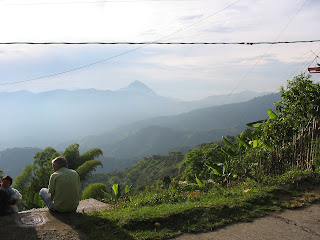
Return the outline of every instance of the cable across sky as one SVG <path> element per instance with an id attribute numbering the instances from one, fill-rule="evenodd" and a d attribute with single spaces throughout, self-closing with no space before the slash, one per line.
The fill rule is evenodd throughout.
<path id="1" fill-rule="evenodd" d="M 272 44 L 270 45 L 277 44 L 286 44 L 303 43 L 307 43 L 320 42 L 320 40 L 297 40 L 295 41 L 279 41 L 269 42 L 265 41 L 259 42 L 251 42 L 247 41 L 243 42 L 0 42 L 1 45 L 261 45 Z"/>

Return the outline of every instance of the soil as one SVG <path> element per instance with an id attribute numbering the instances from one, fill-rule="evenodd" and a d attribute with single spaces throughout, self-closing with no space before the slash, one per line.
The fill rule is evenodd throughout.
<path id="1" fill-rule="evenodd" d="M 320 222 L 320 203 L 314 203 L 314 204 L 307 206 L 290 210 L 286 210 L 282 212 L 274 212 L 265 217 L 256 219 L 251 222 L 232 224 L 214 231 L 205 233 L 195 234 L 185 234 L 173 239 L 178 240 L 213 240 L 217 239 L 222 240 L 241 240 L 245 239 L 254 240 L 270 240 L 281 239 L 285 240 L 302 239 L 306 239 L 310 240 L 315 239 L 320 240 L 320 230 L 319 226 Z"/>

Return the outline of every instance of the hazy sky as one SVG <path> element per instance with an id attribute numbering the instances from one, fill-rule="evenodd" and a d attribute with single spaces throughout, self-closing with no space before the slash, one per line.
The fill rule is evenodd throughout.
<path id="1" fill-rule="evenodd" d="M 89 88 L 115 90 L 126 86 L 136 80 L 142 81 L 160 95 L 188 100 L 203 98 L 215 94 L 226 94 L 247 90 L 260 91 L 278 91 L 281 85 L 285 85 L 287 79 L 307 70 L 308 65 L 312 63 L 316 55 L 320 55 L 320 42 L 312 43 L 281 44 L 275 45 L 0 45 L 0 90 L 9 92 L 23 90 L 38 92 L 56 89 L 70 89 Z M 170 0 L 122 0 L 106 1 L 84 0 L 0 0 L 0 23 L 1 27 L 0 42 L 55 42 L 59 41 L 70 42 L 151 42 L 155 41 L 170 42 L 261 42 L 311 40 L 319 40 L 320 6 L 319 0 Z M 314 74 L 313 81 L 319 81 L 320 74 Z M 38 80 L 9 84 L 33 79 Z"/>

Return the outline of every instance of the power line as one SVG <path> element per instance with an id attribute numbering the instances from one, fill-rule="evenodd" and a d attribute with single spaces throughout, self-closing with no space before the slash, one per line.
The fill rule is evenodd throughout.
<path id="1" fill-rule="evenodd" d="M 320 40 L 298 40 L 294 41 L 279 41 L 269 42 L 265 41 L 261 42 L 0 42 L 0 45 L 267 45 L 284 44 L 307 43 L 320 42 Z"/>
<path id="2" fill-rule="evenodd" d="M 145 2 L 183 2 L 196 1 L 200 1 L 198 0 L 103 0 L 99 1 L 80 1 L 60 2 L 45 2 L 25 3 L 4 3 L 4 5 L 9 6 L 24 6 L 43 5 L 60 5 L 79 4 L 90 4 L 109 3 L 126 3 Z"/>
<path id="3" fill-rule="evenodd" d="M 149 44 L 145 44 L 143 45 L 130 50 L 110 57 L 105 59 L 88 64 L 75 68 L 65 71 L 52 74 L 36 78 L 31 79 L 12 82 L 1 83 L 0 86 L 7 85 L 11 85 L 16 84 L 33 81 L 60 75 L 64 74 L 78 70 L 92 66 L 112 59 L 129 53 L 145 47 L 151 44 L 150 42 Z M 191 24 L 186 26 L 183 28 L 178 30 L 155 41 L 153 42 L 158 42 L 175 34 L 195 25 L 196 24 L 209 18 L 229 8 L 237 3 L 242 0 L 237 0 L 237 1 L 227 6 L 226 7 L 215 12 L 206 17 L 199 20 Z"/>
<path id="4" fill-rule="evenodd" d="M 225 102 L 229 97 L 244 81 L 247 77 L 258 64 L 271 48 L 272 46 L 271 44 L 266 51 L 264 53 L 252 67 L 245 75 L 232 91 L 231 90 L 230 94 L 226 97 Z M 289 25 L 298 14 L 304 6 L 309 0 L 306 0 L 302 6 L 299 9 L 296 13 L 287 24 L 284 28 L 275 39 L 274 41 L 278 41 L 277 40 L 287 28 Z"/>

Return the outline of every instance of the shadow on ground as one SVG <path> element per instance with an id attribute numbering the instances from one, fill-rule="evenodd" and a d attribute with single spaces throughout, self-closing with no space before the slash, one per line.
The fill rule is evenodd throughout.
<path id="1" fill-rule="evenodd" d="M 120 228 L 111 222 L 94 215 L 88 214 L 95 211 L 106 209 L 108 209 L 108 205 L 93 199 L 88 199 L 80 202 L 77 212 L 71 213 L 60 213 L 48 211 L 48 208 L 34 209 L 0 217 L 0 238 L 3 238 L 7 240 L 18 240 L 22 239 L 31 240 L 59 240 L 63 239 L 70 240 L 111 239 L 134 239 Z M 103 230 L 103 234 L 100 230 L 98 235 L 96 229 Z"/>
<path id="2" fill-rule="evenodd" d="M 63 239 L 74 240 L 105 239 L 133 239 L 133 238 L 116 225 L 97 216 L 93 216 L 81 213 L 68 213 L 64 214 L 47 211 L 43 211 L 41 212 L 30 212 L 14 214 L 0 217 L 0 236 L 5 238 L 7 240 L 18 240 L 22 239 L 31 240 L 59 240 Z M 99 235 L 95 234 L 97 229 L 99 229 Z M 101 229 L 104 229 L 103 234 L 101 234 Z"/>

